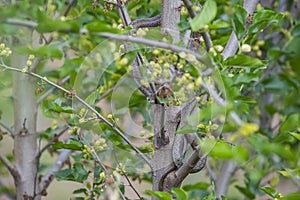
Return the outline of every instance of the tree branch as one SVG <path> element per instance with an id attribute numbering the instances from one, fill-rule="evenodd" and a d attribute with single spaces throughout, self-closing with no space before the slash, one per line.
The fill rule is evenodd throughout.
<path id="1" fill-rule="evenodd" d="M 70 0 L 65 11 L 64 10 L 63 16 L 65 16 L 66 17 L 71 9 L 71 8 L 74 4 L 76 1 L 77 0 Z"/>
<path id="2" fill-rule="evenodd" d="M 9 132 L 12 137 L 14 137 L 14 130 L 13 132 L 12 128 L 10 128 L 7 124 L 6 126 L 6 122 L 5 124 L 1 119 L 0 121 L 0 125 Z"/>
<path id="3" fill-rule="evenodd" d="M 68 158 L 72 151 L 67 149 L 65 149 L 61 151 L 55 163 L 43 178 L 42 177 L 40 184 L 39 182 L 40 193 L 36 195 L 41 195 L 45 194 L 46 190 L 54 178 L 54 174 L 61 169 Z"/>
<path id="4" fill-rule="evenodd" d="M 224 60 L 233 55 L 234 55 L 238 48 L 238 40 L 234 32 L 233 30 L 230 36 L 229 40 L 226 45 L 222 53 Z M 253 13 L 255 9 L 257 4 L 258 4 L 259 0 L 244 0 L 244 2 L 243 6 L 248 13 L 248 14 L 252 14 Z"/>
<path id="5" fill-rule="evenodd" d="M 154 87 L 152 83 L 151 82 L 150 86 L 146 87 L 141 84 L 142 76 L 140 69 L 143 63 L 143 59 L 140 53 L 138 53 L 136 57 L 132 63 L 133 68 L 132 73 L 135 81 L 137 85 L 139 90 L 147 97 L 149 101 L 154 101 L 154 92 L 156 91 L 153 91 Z M 123 2 L 119 0 L 117 1 L 118 5 L 118 12 L 121 19 L 124 27 L 126 27 L 130 25 L 131 24 L 131 20 L 128 13 L 126 8 Z M 132 47 L 126 43 L 125 44 L 126 51 L 128 51 L 132 49 Z M 133 31 L 128 32 L 131 34 L 132 32 Z"/>
<path id="6" fill-rule="evenodd" d="M 15 167 L 4 155 L 0 154 L 0 160 L 9 171 L 14 178 L 15 179 L 20 179 L 20 175 L 16 168 Z"/>
<path id="7" fill-rule="evenodd" d="M 115 126 L 116 125 L 105 118 L 94 108 L 81 98 L 75 94 L 72 93 L 72 91 L 70 91 L 50 81 L 45 77 L 43 77 L 35 73 L 31 72 L 24 72 L 20 69 L 14 68 L 15 67 L 10 67 L 6 65 L 3 63 L 1 63 L 0 66 L 4 67 L 4 69 L 27 74 L 42 80 L 53 86 L 58 89 L 66 93 L 67 94 L 71 94 L 73 98 L 77 99 L 79 102 L 85 106 L 94 113 L 95 113 L 97 117 L 110 127 L 120 136 L 121 136 L 126 143 L 131 146 L 131 148 L 147 163 L 150 167 L 151 165 L 149 158 L 140 151 L 127 137 L 122 131 Z"/>
<path id="8" fill-rule="evenodd" d="M 226 194 L 228 189 L 229 183 L 233 175 L 237 168 L 237 165 L 232 161 L 225 161 L 222 166 L 222 168 L 218 177 L 215 182 L 216 192 L 217 196 L 221 199 L 221 196 Z"/>
<path id="9" fill-rule="evenodd" d="M 212 65 L 208 62 L 207 56 L 203 55 L 201 55 L 188 49 L 174 45 L 167 43 L 159 41 L 142 38 L 134 37 L 130 36 L 108 33 L 102 32 L 104 33 L 94 33 L 97 35 L 108 38 L 122 41 L 138 43 L 146 45 L 153 47 L 161 48 L 165 49 L 170 50 L 177 53 L 183 52 L 189 54 L 194 55 L 197 60 L 208 66 Z"/>
<path id="10" fill-rule="evenodd" d="M 51 88 L 44 93 L 43 95 L 38 98 L 37 103 L 38 104 L 42 103 L 40 102 L 42 101 L 50 95 L 56 88 L 57 87 L 53 87 Z M 58 85 L 64 84 L 66 82 L 70 79 L 70 75 L 67 76 L 60 81 L 59 80 Z"/>
<path id="11" fill-rule="evenodd" d="M 24 26 L 30 28 L 36 28 L 36 27 L 38 24 L 36 22 L 32 21 L 21 20 L 13 18 L 9 18 L 4 21 L 2 21 L 2 23 L 14 25 Z"/>

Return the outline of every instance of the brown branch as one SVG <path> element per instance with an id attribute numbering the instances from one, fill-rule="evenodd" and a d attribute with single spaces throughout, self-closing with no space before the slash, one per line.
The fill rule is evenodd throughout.
<path id="1" fill-rule="evenodd" d="M 65 11 L 64 10 L 63 16 L 65 16 L 66 17 L 71 9 L 71 8 L 74 4 L 76 1 L 77 0 L 70 0 Z"/>

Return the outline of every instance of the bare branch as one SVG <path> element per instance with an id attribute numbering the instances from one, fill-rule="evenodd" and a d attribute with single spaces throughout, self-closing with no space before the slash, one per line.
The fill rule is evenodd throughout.
<path id="1" fill-rule="evenodd" d="M 51 88 L 44 93 L 43 95 L 38 98 L 37 103 L 38 104 L 42 103 L 40 102 L 42 101 L 50 95 L 56 88 L 57 87 L 53 87 Z M 70 75 L 67 76 L 60 81 L 59 80 L 58 85 L 64 84 L 66 82 L 70 79 Z"/>
<path id="2" fill-rule="evenodd" d="M 6 123 L 1 120 L 0 121 L 0 125 L 9 132 L 12 137 L 14 137 L 14 130 L 13 132 L 12 128 L 9 127 Z"/>
<path id="3" fill-rule="evenodd" d="M 133 190 L 135 194 L 136 192 L 136 194 L 140 200 L 141 198 L 141 197 L 137 190 L 133 185 L 131 182 L 131 181 L 124 170 L 122 168 L 120 165 L 120 163 L 117 158 L 115 151 L 114 150 L 112 151 L 115 159 L 118 165 L 119 170 L 123 173 L 122 174 L 125 178 L 129 184 L 129 185 Z"/>
<path id="4" fill-rule="evenodd" d="M 71 8 L 74 4 L 76 1 L 77 0 L 70 0 L 65 11 L 64 10 L 63 16 L 65 16 L 66 17 L 71 9 Z"/>
<path id="5" fill-rule="evenodd" d="M 30 28 L 36 28 L 37 24 L 37 23 L 33 21 L 21 20 L 13 18 L 9 18 L 2 22 L 2 23 L 15 25 L 24 26 Z"/>
<path id="6" fill-rule="evenodd" d="M 131 22 L 131 25 L 133 26 L 133 30 L 134 29 L 149 27 L 156 27 L 160 25 L 161 21 L 161 14 L 159 14 L 155 16 L 150 18 L 144 18 L 135 20 Z"/>
<path id="7" fill-rule="evenodd" d="M 233 30 L 230 36 L 229 40 L 226 45 L 222 53 L 224 60 L 233 55 L 234 55 L 238 48 L 238 40 Z M 243 6 L 248 13 L 251 14 L 253 13 L 255 9 L 257 4 L 258 4 L 259 0 L 244 0 L 244 2 Z"/>
<path id="8" fill-rule="evenodd" d="M 39 184 L 39 188 L 41 189 L 39 194 L 37 195 L 41 195 L 46 192 L 46 190 L 54 178 L 54 174 L 62 168 L 64 164 L 67 160 L 72 151 L 67 149 L 65 149 L 61 151 L 55 163 L 43 178 L 42 178 L 40 183 Z"/>
<path id="9" fill-rule="evenodd" d="M 206 170 L 212 182 L 213 181 L 215 184 L 216 178 L 215 173 L 214 172 L 211 168 L 208 161 L 207 163 L 206 161 L 206 167 L 205 165 L 206 169 Z"/>
<path id="10" fill-rule="evenodd" d="M 218 177 L 216 180 L 215 184 L 217 196 L 218 196 L 220 199 L 222 195 L 225 195 L 228 189 L 229 183 L 233 175 L 237 168 L 237 165 L 232 161 L 225 161 L 222 166 L 222 168 Z"/>
<path id="11" fill-rule="evenodd" d="M 4 155 L 0 154 L 0 160 L 9 171 L 11 174 L 15 179 L 19 179 L 20 178 L 20 174 L 19 173 L 15 167 Z"/>
<path id="12" fill-rule="evenodd" d="M 161 48 L 171 50 L 171 51 L 179 53 L 182 52 L 193 55 L 197 58 L 196 59 L 205 64 L 208 66 L 210 66 L 210 65 L 206 56 L 205 55 L 201 55 L 192 51 L 188 49 L 184 48 L 178 46 L 163 42 L 159 41 L 142 38 L 135 37 L 123 35 L 114 34 L 110 33 L 106 33 L 102 32 L 104 33 L 94 33 L 97 35 L 108 38 L 122 41 L 138 43 L 147 45 L 153 47 Z"/>

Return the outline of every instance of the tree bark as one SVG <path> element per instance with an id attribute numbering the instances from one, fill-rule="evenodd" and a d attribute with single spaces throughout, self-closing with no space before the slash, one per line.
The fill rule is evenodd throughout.
<path id="1" fill-rule="evenodd" d="M 161 29 L 163 33 L 168 33 L 172 36 L 173 40 L 173 43 L 178 43 L 180 40 L 180 36 L 179 29 L 177 25 L 180 21 L 180 17 L 181 1 L 179 0 L 162 0 L 162 14 L 161 25 Z"/>
<path id="2" fill-rule="evenodd" d="M 36 183 L 35 183 L 38 165 L 37 158 L 36 159 L 37 151 L 36 124 L 36 115 L 37 111 L 35 95 L 35 80 L 30 76 L 24 73 L 14 73 L 13 78 L 13 89 L 14 111 L 14 129 L 15 133 L 14 138 L 14 147 L 13 154 L 14 156 L 16 169 L 20 175 L 19 177 L 14 180 L 16 188 L 17 199 L 33 199 L 35 195 L 35 189 Z M 26 64 L 28 55 L 20 55 L 14 52 L 12 62 L 12 66 L 19 68 L 23 68 Z M 27 40 L 14 42 L 14 46 L 26 45 Z M 31 38 L 31 31 L 24 29 L 25 37 L 23 38 Z"/>

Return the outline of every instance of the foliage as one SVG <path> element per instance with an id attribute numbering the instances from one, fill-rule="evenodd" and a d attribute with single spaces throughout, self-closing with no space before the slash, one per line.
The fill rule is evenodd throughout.
<path id="1" fill-rule="evenodd" d="M 182 38 L 187 29 L 209 33 L 214 46 L 209 51 L 209 58 L 216 67 L 210 77 L 201 77 L 205 67 L 191 55 L 164 49 L 135 44 L 133 52 L 125 53 L 126 48 L 122 42 L 109 40 L 96 34 L 103 32 L 122 34 L 127 33 L 130 28 L 123 28 L 116 7 L 101 0 L 94 9 L 91 1 L 75 1 L 68 14 L 64 15 L 69 1 L 26 0 L 15 3 L 4 1 L 0 2 L 0 58 L 2 67 L 10 66 L 14 55 L 9 55 L 10 50 L 27 56 L 34 55 L 33 63 L 24 63 L 23 74 L 34 72 L 52 82 L 57 83 L 71 93 L 55 89 L 46 99 L 42 96 L 52 88 L 44 79 L 36 79 L 36 97 L 41 100 L 39 106 L 44 116 L 53 120 L 53 124 L 43 128 L 39 133 L 40 140 L 49 144 L 51 157 L 59 153 L 63 148 L 74 151 L 67 166 L 54 174 L 58 181 L 69 181 L 82 183 L 82 187 L 74 191 L 75 196 L 85 198 L 105 195 L 105 187 L 110 187 L 123 194 L 125 189 L 119 176 L 125 176 L 141 182 L 152 182 L 151 171 L 137 154 L 132 153 L 132 147 L 116 132 L 116 128 L 125 133 L 130 140 L 139 144 L 138 150 L 149 157 L 153 151 L 154 130 L 152 125 L 151 104 L 139 90 L 131 75 L 132 69 L 131 63 L 139 51 L 148 59 L 152 73 L 142 72 L 144 79 L 141 84 L 146 87 L 156 78 L 163 74 L 163 82 L 170 78 L 168 72 L 171 66 L 175 66 L 182 74 L 173 81 L 174 96 L 168 98 L 160 97 L 160 103 L 179 106 L 186 102 L 191 92 L 198 92 L 197 105 L 199 111 L 188 117 L 189 124 L 178 129 L 176 134 L 198 133 L 202 138 L 200 145 L 208 156 L 208 163 L 214 174 L 218 174 L 223 161 L 233 161 L 242 172 L 237 174 L 230 183 L 230 192 L 222 199 L 256 199 L 263 195 L 267 195 L 275 199 L 298 199 L 300 186 L 299 162 L 300 152 L 300 108 L 299 104 L 300 76 L 299 64 L 300 30 L 299 12 L 293 10 L 294 1 L 290 1 L 281 9 L 280 0 L 271 5 L 258 5 L 253 16 L 249 16 L 239 0 L 224 1 L 192 1 L 196 6 L 196 2 L 203 4 L 203 8 L 189 24 L 187 8 L 182 7 L 180 27 Z M 196 183 L 187 183 L 178 188 L 173 188 L 171 194 L 146 190 L 145 194 L 162 199 L 197 199 L 216 199 L 216 190 L 211 173 L 207 180 L 202 182 L 196 179 Z M 1 121 L 11 121 L 12 113 L 7 111 L 12 109 L 11 97 L 12 77 L 10 70 L 5 70 L 0 73 L 0 97 Z M 162 8 L 159 0 L 130 0 L 126 5 L 132 19 L 156 16 Z M 28 40 L 26 45 L 13 47 L 13 41 L 24 37 L 24 27 L 11 21 L 12 18 L 25 21 L 39 41 L 32 42 Z M 224 60 L 221 54 L 233 30 L 239 40 L 237 53 Z M 137 30 L 137 36 L 169 43 L 171 38 L 161 34 L 158 28 Z M 219 105 L 209 92 L 205 91 L 202 82 L 207 83 L 218 90 L 217 94 L 226 100 L 226 105 Z M 56 124 L 66 124 L 70 127 L 67 141 L 59 140 L 56 133 L 64 127 Z M 75 98 L 73 92 L 104 117 L 111 125 L 106 124 L 94 111 Z M 283 180 L 290 186 L 296 185 L 295 193 L 287 194 L 281 186 Z M 243 120 L 243 125 L 236 124 L 230 117 L 233 111 Z M 0 129 L 0 136 L 8 137 L 4 129 Z M 4 166 L 0 164 L 0 173 L 6 173 Z M 1 142 L 1 148 L 6 144 Z"/>

